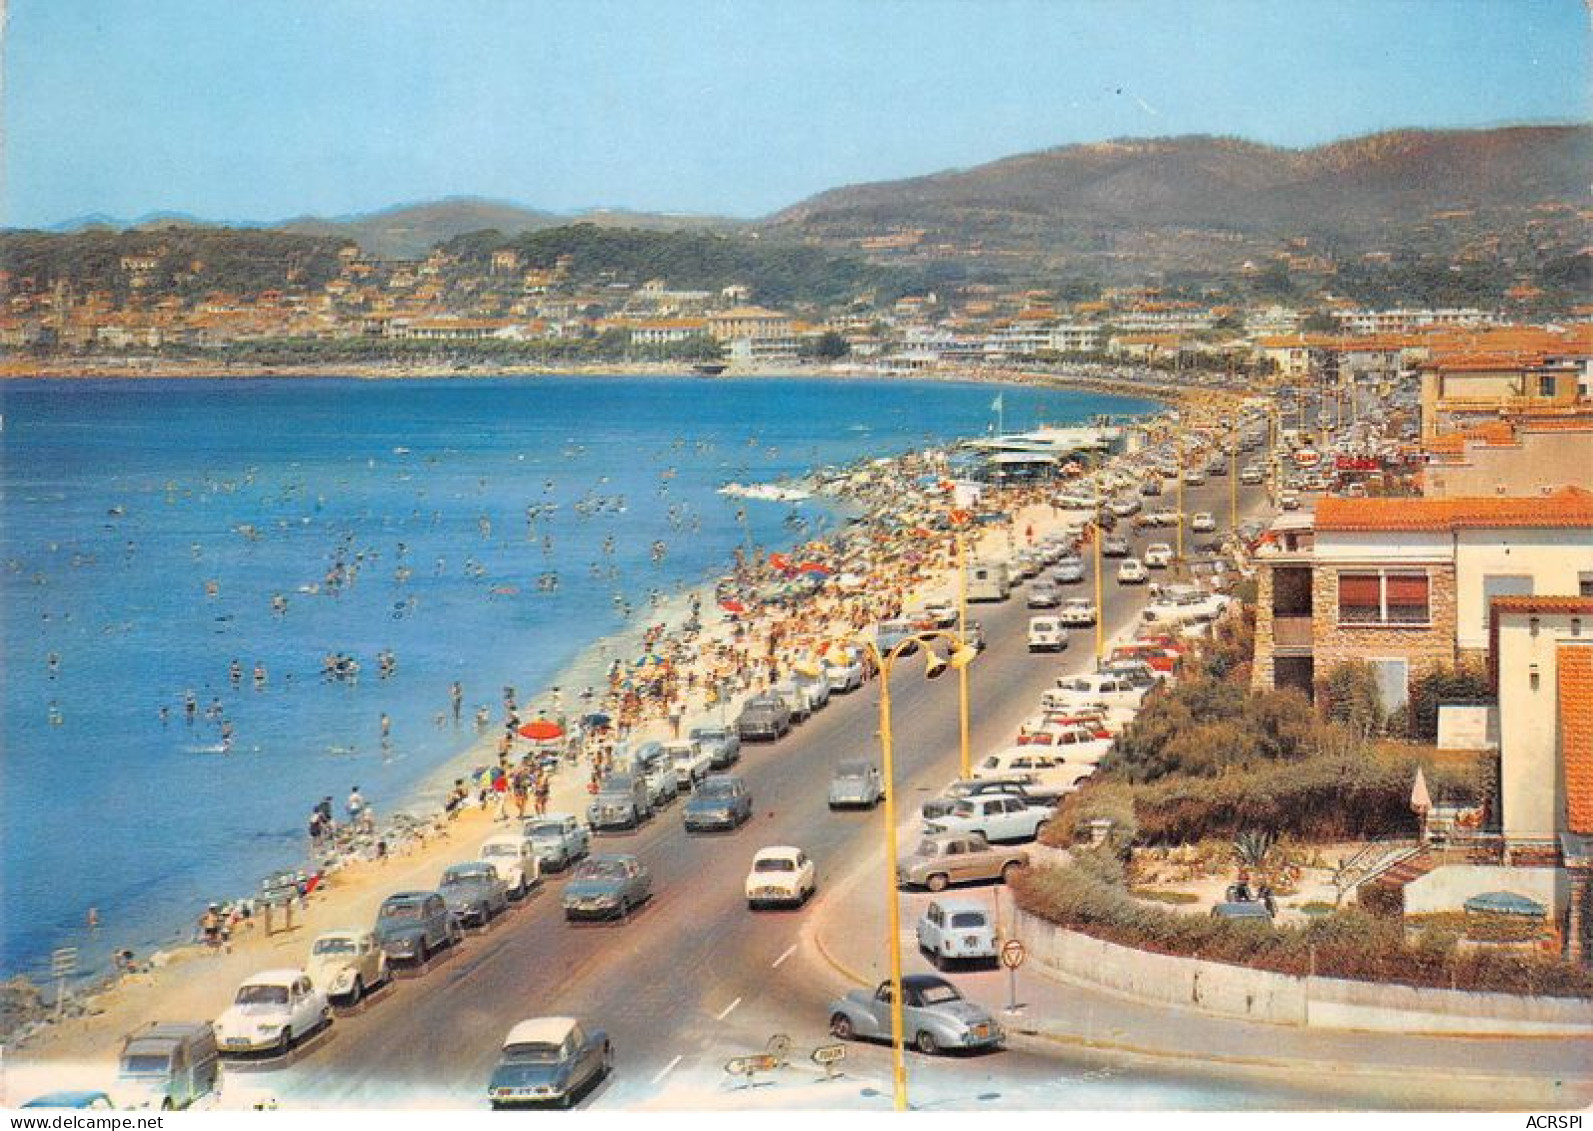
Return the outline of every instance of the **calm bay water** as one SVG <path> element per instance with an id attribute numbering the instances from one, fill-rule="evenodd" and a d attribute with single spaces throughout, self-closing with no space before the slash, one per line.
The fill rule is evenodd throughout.
<path id="1" fill-rule="evenodd" d="M 758 482 L 988 430 L 990 386 L 849 380 L 561 378 L 379 382 L 349 380 L 38 382 L 0 386 L 0 519 L 4 668 L 0 972 L 37 972 L 53 946 L 79 945 L 89 966 L 123 944 L 140 952 L 182 935 L 204 901 L 249 893 L 266 872 L 303 863 L 305 816 L 324 793 L 340 802 L 356 782 L 381 813 L 403 806 L 430 771 L 471 744 L 477 704 L 500 717 L 503 686 L 514 684 L 526 704 L 593 641 L 647 620 L 653 602 L 723 572 L 738 545 L 778 546 L 810 536 L 835 520 L 820 507 L 737 500 L 715 494 L 726 480 Z M 1015 386 L 1003 392 L 1007 428 L 1150 411 L 1147 401 Z M 322 658 L 336 651 L 356 656 L 363 670 L 356 684 L 323 681 Z M 452 725 L 447 688 L 456 679 L 465 687 L 464 726 Z M 379 677 L 378 653 L 395 654 L 395 674 Z M 184 721 L 187 692 L 199 707 L 194 723 Z M 381 744 L 381 715 L 391 717 L 389 749 Z M 231 751 L 223 753 L 222 718 L 232 728 Z M 103 926 L 84 929 L 92 905 Z"/>

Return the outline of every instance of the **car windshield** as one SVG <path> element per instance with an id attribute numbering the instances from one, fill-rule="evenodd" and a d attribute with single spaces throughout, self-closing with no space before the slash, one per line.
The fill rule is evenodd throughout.
<path id="1" fill-rule="evenodd" d="M 868 773 L 868 768 L 865 764 L 857 763 L 846 763 L 838 766 L 835 771 L 835 777 L 840 780 L 865 778 Z"/>
<path id="2" fill-rule="evenodd" d="M 924 1005 L 936 1005 L 961 1000 L 961 996 L 955 988 L 944 982 L 927 986 L 922 989 L 920 996 Z"/>
<path id="3" fill-rule="evenodd" d="M 577 880 L 612 879 L 623 879 L 626 873 L 625 865 L 621 861 L 592 858 L 584 862 L 572 877 Z"/>
<path id="4" fill-rule="evenodd" d="M 628 793 L 634 790 L 634 779 L 627 775 L 612 775 L 604 782 L 604 791 L 609 792 Z"/>
<path id="5" fill-rule="evenodd" d="M 312 953 L 316 955 L 343 954 L 351 954 L 356 952 L 356 944 L 351 938 L 337 937 L 317 939 L 313 947 Z"/>
<path id="6" fill-rule="evenodd" d="M 288 1000 L 288 987 L 279 985 L 258 985 L 246 984 L 239 989 L 235 998 L 235 1005 L 249 1005 L 264 1004 L 275 1005 L 286 1004 Z"/>
<path id="7" fill-rule="evenodd" d="M 915 850 L 914 855 L 922 857 L 932 857 L 939 854 L 939 846 L 932 840 L 925 839 L 920 842 Z"/>
<path id="8" fill-rule="evenodd" d="M 762 858 L 755 861 L 753 871 L 761 873 L 784 872 L 792 872 L 796 870 L 795 862 L 788 858 L 774 858 Z"/>
<path id="9" fill-rule="evenodd" d="M 695 728 L 690 733 L 691 738 L 697 740 L 722 740 L 727 736 L 727 732 L 719 728 Z"/>
<path id="10" fill-rule="evenodd" d="M 156 1054 L 135 1054 L 124 1057 L 121 1070 L 126 1075 L 155 1075 L 169 1073 L 170 1063 L 168 1056 Z"/>
<path id="11" fill-rule="evenodd" d="M 422 910 L 420 904 L 408 903 L 385 904 L 381 909 L 379 917 L 388 920 L 419 920 L 422 916 Z"/>
<path id="12" fill-rule="evenodd" d="M 535 838 L 555 838 L 562 835 L 563 827 L 560 822 L 541 822 L 529 826 L 529 835 Z"/>
<path id="13" fill-rule="evenodd" d="M 484 845 L 481 851 L 484 856 L 492 857 L 499 856 L 516 857 L 520 855 L 520 846 L 511 842 L 504 843 Z"/>
<path id="14" fill-rule="evenodd" d="M 953 807 L 953 814 L 957 816 L 967 816 L 972 815 L 975 811 L 974 804 L 966 799 L 955 803 Z"/>
<path id="15" fill-rule="evenodd" d="M 984 914 L 980 912 L 963 912 L 952 914 L 950 922 L 953 928 L 978 928 L 986 925 L 986 920 Z"/>
<path id="16" fill-rule="evenodd" d="M 479 883 L 485 881 L 489 874 L 487 869 L 461 869 L 447 871 L 442 878 L 442 886 L 454 886 Z"/>
<path id="17" fill-rule="evenodd" d="M 711 781 L 700 787 L 698 795 L 701 799 L 728 800 L 734 797 L 736 793 L 736 788 L 734 784 L 729 782 L 715 782 Z"/>
<path id="18" fill-rule="evenodd" d="M 544 1042 L 526 1042 L 506 1046 L 503 1051 L 503 1058 L 506 1062 L 542 1064 L 559 1062 L 561 1055 L 561 1045 Z"/>

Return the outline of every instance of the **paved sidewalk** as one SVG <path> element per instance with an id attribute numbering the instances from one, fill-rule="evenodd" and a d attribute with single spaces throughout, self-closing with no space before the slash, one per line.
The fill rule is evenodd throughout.
<path id="1" fill-rule="evenodd" d="M 1572 1038 L 1441 1037 L 1296 1028 L 1213 1016 L 1191 1009 L 1141 1002 L 1107 990 L 1070 981 L 1030 959 L 1013 980 L 1004 968 L 942 970 L 971 998 L 997 1014 L 1014 1041 L 1036 1051 L 1049 1048 L 1059 1053 L 1217 1072 L 1283 1073 L 1344 1082 L 1347 1087 L 1370 1088 L 1438 1107 L 1512 1109 L 1538 1106 L 1583 1107 L 1593 1102 L 1593 1053 L 1588 1042 Z M 883 853 L 872 856 L 830 886 L 832 898 L 819 907 L 806 933 L 814 949 L 840 982 L 871 986 L 890 976 L 885 943 L 886 913 L 881 891 Z M 902 895 L 901 936 L 904 973 L 935 971 L 916 945 L 915 920 L 932 896 L 911 891 Z M 1011 921 L 1010 893 L 999 883 L 954 889 L 960 896 L 990 903 L 1004 927 Z M 1015 980 L 1018 1010 L 1008 1011 Z"/>

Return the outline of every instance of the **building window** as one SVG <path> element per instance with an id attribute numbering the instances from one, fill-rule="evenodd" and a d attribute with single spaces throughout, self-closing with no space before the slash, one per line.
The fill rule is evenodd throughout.
<path id="1" fill-rule="evenodd" d="M 1586 572 L 1578 573 L 1578 595 L 1582 597 L 1593 597 L 1593 573 Z"/>
<path id="2" fill-rule="evenodd" d="M 1409 705 L 1409 662 L 1404 659 L 1373 659 L 1369 661 L 1373 672 L 1381 708 L 1386 713 L 1391 713 Z"/>
<path id="3" fill-rule="evenodd" d="M 1373 572 L 1348 572 L 1339 574 L 1339 623 L 1347 625 L 1424 625 L 1430 623 L 1430 583 L 1426 573 L 1377 571 Z"/>
<path id="4" fill-rule="evenodd" d="M 1556 390 L 1556 378 L 1552 375 L 1540 375 L 1538 379 L 1538 396 L 1551 399 L 1555 396 Z"/>

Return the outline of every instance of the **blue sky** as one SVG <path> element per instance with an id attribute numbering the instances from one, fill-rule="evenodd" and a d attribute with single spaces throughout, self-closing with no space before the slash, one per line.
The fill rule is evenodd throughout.
<path id="1" fill-rule="evenodd" d="M 96 212 L 124 218 L 160 210 L 251 220 L 350 213 L 449 195 L 480 195 L 561 211 L 597 206 L 756 217 L 838 184 L 922 174 L 1049 146 L 1114 137 L 1216 132 L 1296 147 L 1397 126 L 1457 127 L 1589 117 L 1590 19 L 1580 0 L 1338 0 L 1332 3 L 1115 0 L 900 0 L 699 2 L 478 0 L 10 0 L 4 47 L 5 174 L 0 223 L 29 227 Z"/>

